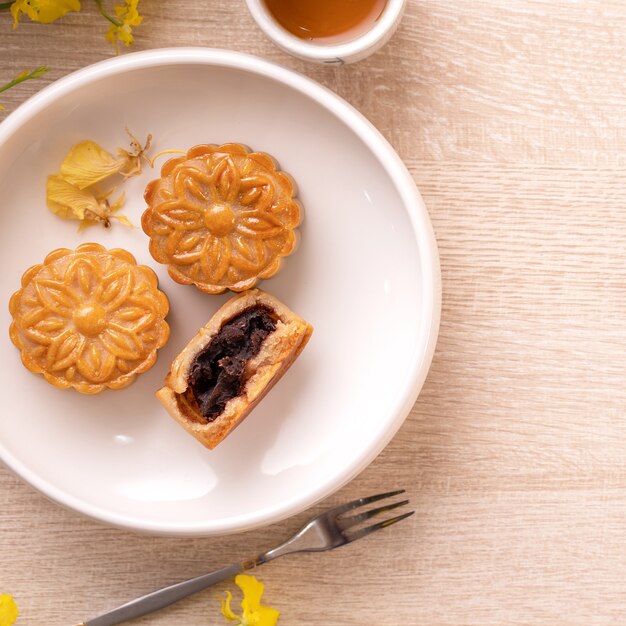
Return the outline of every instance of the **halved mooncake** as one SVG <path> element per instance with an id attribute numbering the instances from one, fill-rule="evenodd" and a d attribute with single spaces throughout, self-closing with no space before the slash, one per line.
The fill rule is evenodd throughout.
<path id="1" fill-rule="evenodd" d="M 168 266 L 169 275 L 178 283 L 190 284 L 207 293 L 220 293 L 228 289 L 239 292 L 253 287 L 259 279 L 272 277 L 279 269 L 283 258 L 292 253 L 297 241 L 297 227 L 301 219 L 301 206 L 294 197 L 295 185 L 291 177 L 278 169 L 273 158 L 264 153 L 250 151 L 240 143 L 219 145 L 199 145 L 189 150 L 184 156 L 168 160 L 161 169 L 161 177 L 147 184 L 144 197 L 148 206 L 142 217 L 142 229 L 150 237 L 149 250 L 155 260 Z"/>
<path id="2" fill-rule="evenodd" d="M 155 394 L 171 416 L 206 447 L 214 448 L 242 421 L 286 371 L 304 348 L 313 330 L 311 326 L 274 297 L 260 290 L 256 289 L 235 296 L 225 303 L 173 361 L 165 385 Z"/>

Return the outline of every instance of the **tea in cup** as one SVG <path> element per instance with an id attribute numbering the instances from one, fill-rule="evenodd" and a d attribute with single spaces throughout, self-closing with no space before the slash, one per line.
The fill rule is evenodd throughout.
<path id="1" fill-rule="evenodd" d="M 406 0 L 246 0 L 250 12 L 266 35 L 282 48 L 296 57 L 327 64 L 343 64 L 360 60 L 370 55 L 384 45 L 395 31 L 401 19 Z"/>

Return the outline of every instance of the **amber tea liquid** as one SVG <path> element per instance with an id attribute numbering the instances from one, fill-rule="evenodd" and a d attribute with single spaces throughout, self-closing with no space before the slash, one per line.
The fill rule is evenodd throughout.
<path id="1" fill-rule="evenodd" d="M 281 26 L 299 38 L 320 43 L 335 44 L 345 42 L 355 38 L 370 30 L 381 14 L 388 0 L 264 0 L 267 7 Z"/>

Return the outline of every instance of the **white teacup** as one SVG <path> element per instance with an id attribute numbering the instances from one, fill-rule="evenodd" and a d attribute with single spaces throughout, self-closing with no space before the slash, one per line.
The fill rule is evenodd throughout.
<path id="1" fill-rule="evenodd" d="M 399 24 L 406 4 L 406 0 L 388 0 L 379 18 L 374 22 L 369 30 L 355 38 L 341 43 L 331 44 L 323 44 L 304 40 L 294 35 L 281 26 L 269 10 L 263 0 L 246 0 L 249 11 L 259 26 L 274 43 L 291 54 L 302 59 L 325 64 L 340 64 L 351 63 L 365 58 L 381 48 L 393 35 Z"/>

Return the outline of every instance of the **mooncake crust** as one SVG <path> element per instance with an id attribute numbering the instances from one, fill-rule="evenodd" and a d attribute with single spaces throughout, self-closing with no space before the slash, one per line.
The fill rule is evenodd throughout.
<path id="1" fill-rule="evenodd" d="M 30 268 L 22 275 L 22 287 L 13 294 L 8 307 L 13 318 L 9 332 L 11 340 L 20 351 L 22 363 L 31 373 L 43 375 L 46 381 L 58 388 L 72 388 L 83 394 L 96 394 L 107 388 L 120 389 L 130 385 L 138 375 L 150 369 L 157 359 L 157 352 L 169 339 L 169 326 L 165 320 L 170 305 L 165 294 L 159 290 L 156 274 L 146 266 L 138 265 L 132 254 L 122 249 L 107 249 L 96 243 L 84 243 L 74 250 L 60 248 L 47 255 L 43 263 Z"/>
<path id="2" fill-rule="evenodd" d="M 164 385 L 155 395 L 170 415 L 188 432 L 209 449 L 213 449 L 242 421 L 283 375 L 302 351 L 309 339 L 313 330 L 311 325 L 293 312 L 275 297 L 259 289 L 254 289 L 235 296 L 225 303 L 207 323 L 190 341 L 173 361 Z M 222 412 L 215 420 L 208 422 L 203 418 L 196 403 L 189 400 L 188 381 L 191 366 L 197 356 L 219 332 L 223 325 L 247 309 L 259 305 L 269 308 L 277 318 L 276 328 L 264 341 L 259 352 L 246 365 L 247 378 L 240 394 L 228 401 Z"/>
<path id="3" fill-rule="evenodd" d="M 145 189 L 144 198 L 148 206 L 142 215 L 142 229 L 150 237 L 149 250 L 155 260 L 168 266 L 168 274 L 179 284 L 193 284 L 203 292 L 214 294 L 228 290 L 239 292 L 252 288 L 258 281 L 275 275 L 281 267 L 284 259 L 295 250 L 298 240 L 297 227 L 302 219 L 302 207 L 295 197 L 296 189 L 293 179 L 278 168 L 275 159 L 266 153 L 250 151 L 244 144 L 204 144 L 193 147 L 183 156 L 168 160 L 161 169 L 161 177 L 150 182 Z"/>

